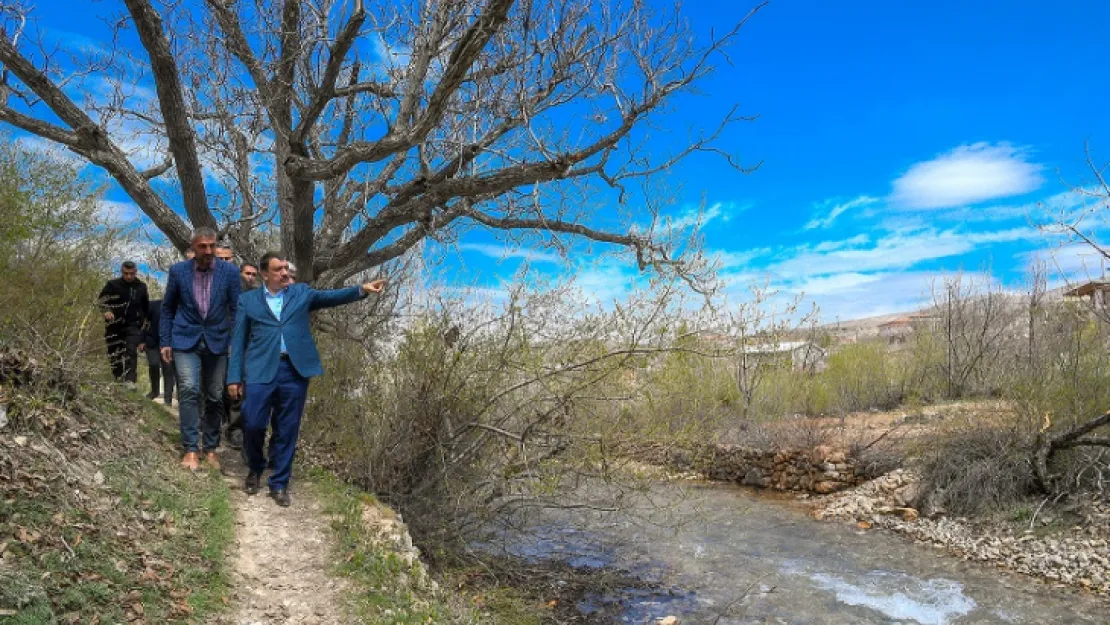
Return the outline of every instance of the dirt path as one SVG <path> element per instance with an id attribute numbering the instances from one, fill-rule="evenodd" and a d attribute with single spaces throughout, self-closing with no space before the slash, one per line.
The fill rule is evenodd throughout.
<path id="1" fill-rule="evenodd" d="M 343 607 L 341 581 L 330 575 L 332 545 L 328 536 L 327 522 L 319 503 L 309 492 L 299 489 L 291 490 L 293 502 L 289 508 L 281 508 L 268 497 L 264 482 L 260 494 L 247 496 L 242 487 L 246 469 L 235 450 L 226 449 L 220 454 L 224 464 L 223 472 L 232 490 L 232 502 L 237 514 L 237 552 L 234 557 L 235 574 L 231 616 L 217 621 L 220 625 L 327 625 L 347 622 Z"/>
<path id="2" fill-rule="evenodd" d="M 234 573 L 229 612 L 217 618 L 212 625 L 331 625 L 349 622 L 343 608 L 343 582 L 330 575 L 332 545 L 328 535 L 327 520 L 317 499 L 306 489 L 291 488 L 292 506 L 282 509 L 267 494 L 264 476 L 260 494 L 248 497 L 243 489 L 246 468 L 238 452 L 225 446 L 218 452 L 223 466 L 222 473 L 232 491 L 231 502 L 236 512 L 236 552 L 231 556 Z"/>

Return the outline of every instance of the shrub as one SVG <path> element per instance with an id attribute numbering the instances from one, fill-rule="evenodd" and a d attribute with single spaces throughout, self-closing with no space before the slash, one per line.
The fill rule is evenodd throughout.
<path id="1" fill-rule="evenodd" d="M 99 193 L 72 162 L 22 148 L 19 143 L 0 139 L 0 276 L 0 347 L 26 350 L 43 366 L 66 371 L 73 380 L 81 377 L 76 370 L 91 367 L 103 370 L 103 324 L 96 301 L 117 250 L 129 243 L 127 234 L 106 221 L 99 207 Z"/>
<path id="2" fill-rule="evenodd" d="M 822 376 L 824 384 L 827 385 L 830 405 L 835 412 L 842 415 L 850 412 L 872 409 L 888 409 L 898 404 L 902 393 L 893 365 L 895 358 L 883 342 L 862 342 L 843 346 L 829 356 L 826 369 Z"/>
<path id="3" fill-rule="evenodd" d="M 945 429 L 923 444 L 920 468 L 922 476 L 919 505 L 926 509 L 937 508 L 960 515 L 978 515 L 1004 511 L 1036 490 L 1036 483 L 1031 463 L 1032 435 L 1015 423 L 985 423 L 968 420 Z"/>

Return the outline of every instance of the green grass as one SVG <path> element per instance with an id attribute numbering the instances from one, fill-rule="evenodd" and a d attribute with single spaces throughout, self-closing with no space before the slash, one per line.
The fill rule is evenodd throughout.
<path id="1" fill-rule="evenodd" d="M 177 467 L 177 451 L 171 440 L 176 426 L 170 414 L 131 393 L 117 392 L 98 400 L 94 397 L 85 409 L 68 415 L 48 404 L 13 401 L 18 409 L 53 410 L 62 426 L 36 427 L 33 421 L 20 433 L 33 442 L 0 461 L 0 581 L 0 622 L 23 625 L 78 622 L 125 623 L 141 614 L 147 623 L 198 623 L 225 609 L 231 579 L 226 557 L 234 537 L 234 517 L 226 484 L 216 473 L 189 474 Z"/>
<path id="2" fill-rule="evenodd" d="M 381 505 L 374 496 L 344 483 L 326 470 L 314 468 L 308 472 L 308 483 L 323 505 L 325 512 L 330 518 L 335 547 L 336 573 L 352 582 L 347 598 L 350 613 L 363 623 L 392 625 L 488 623 L 503 625 L 540 625 L 551 622 L 550 611 L 526 591 L 508 587 L 498 587 L 490 584 L 474 587 L 470 584 L 481 573 L 465 568 L 435 571 L 439 588 L 450 588 L 450 591 L 434 590 L 431 583 L 417 581 L 420 576 L 388 545 L 384 545 L 371 535 L 363 521 L 364 505 Z"/>
<path id="3" fill-rule="evenodd" d="M 362 523 L 363 505 L 376 505 L 372 495 L 360 492 L 344 484 L 327 471 L 312 469 L 309 476 L 312 489 L 320 499 L 331 522 L 330 526 L 335 540 L 336 573 L 351 580 L 352 586 L 348 596 L 350 613 L 363 622 L 396 625 L 412 625 L 434 623 L 469 622 L 456 613 L 439 597 L 430 584 L 418 582 L 420 574 L 387 546 L 379 544 Z"/>

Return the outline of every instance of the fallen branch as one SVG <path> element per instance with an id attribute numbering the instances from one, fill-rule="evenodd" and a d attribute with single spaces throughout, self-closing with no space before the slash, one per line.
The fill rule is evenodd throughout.
<path id="1" fill-rule="evenodd" d="M 1048 466 L 1057 451 L 1084 446 L 1097 446 L 1110 447 L 1110 437 L 1102 436 L 1085 436 L 1094 430 L 1110 423 L 1110 410 L 1098 417 L 1072 428 L 1057 436 L 1049 436 L 1047 428 L 1043 428 L 1037 438 L 1037 444 L 1033 456 L 1033 466 L 1038 485 L 1044 493 L 1052 493 L 1056 476 L 1049 474 Z"/>

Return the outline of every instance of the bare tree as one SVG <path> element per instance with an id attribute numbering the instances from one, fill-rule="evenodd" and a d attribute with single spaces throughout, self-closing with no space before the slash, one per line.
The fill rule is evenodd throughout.
<path id="1" fill-rule="evenodd" d="M 1107 177 L 1110 161 L 1099 161 L 1087 143 L 1084 148 L 1088 168 L 1093 179 L 1092 184 L 1073 186 L 1073 192 L 1082 199 L 1077 208 L 1067 207 L 1052 217 L 1053 224 L 1044 228 L 1049 232 L 1066 234 L 1073 241 L 1088 245 L 1100 259 L 1104 269 L 1100 279 L 1105 280 L 1105 265 L 1110 259 L 1110 251 L 1099 239 L 1097 232 L 1110 216 L 1110 184 Z M 1043 423 L 1038 433 L 1032 461 L 1037 484 L 1043 491 L 1051 493 L 1062 489 L 1061 477 L 1051 471 L 1052 461 L 1060 451 L 1086 447 L 1110 447 L 1110 436 L 1099 434 L 1110 422 L 1110 411 L 1105 411 L 1093 417 L 1084 417 L 1081 413 L 1073 415 L 1074 420 L 1061 426 L 1047 413 L 1043 415 Z M 1101 331 L 1110 320 L 1110 309 L 1107 305 L 1105 292 L 1097 288 L 1087 300 L 1088 312 L 1097 323 L 1098 349 L 1104 349 L 1105 340 L 1101 338 Z M 1071 334 L 1078 343 L 1090 340 L 1080 330 Z M 1063 353 L 1074 354 L 1077 361 L 1081 346 L 1071 350 L 1059 350 Z M 1060 365 L 1060 369 L 1078 371 L 1079 366 L 1077 362 L 1072 367 Z M 1077 320 L 1081 325 L 1086 319 L 1086 315 L 1080 315 Z"/>
<path id="2" fill-rule="evenodd" d="M 804 315 L 799 314 L 800 295 L 783 302 L 779 302 L 780 293 L 771 289 L 765 284 L 751 284 L 749 288 L 750 297 L 724 312 L 726 329 L 726 335 L 735 341 L 731 354 L 735 382 L 742 399 L 742 417 L 747 420 L 753 416 L 752 412 L 767 373 L 774 367 L 783 367 L 781 350 L 783 341 L 816 318 L 816 310 Z M 808 352 L 804 358 L 803 369 L 812 361 Z M 785 355 L 787 369 L 792 365 L 790 352 Z"/>
<path id="3" fill-rule="evenodd" d="M 941 286 L 933 285 L 934 309 L 939 320 L 939 329 L 946 352 L 944 367 L 948 398 L 962 398 L 969 392 L 972 383 L 983 381 L 990 366 L 997 363 L 1007 343 L 1015 334 L 1014 323 L 1021 311 L 1014 301 L 986 278 L 983 283 L 963 275 L 943 279 Z"/>
<path id="4" fill-rule="evenodd" d="M 738 169 L 735 159 L 714 145 L 723 128 L 741 119 L 731 110 L 713 127 L 694 133 L 682 149 L 659 157 L 647 150 L 649 125 L 664 115 L 676 96 L 698 85 L 747 19 L 699 44 L 675 11 L 659 13 L 640 0 L 436 0 L 365 4 L 363 0 L 121 0 L 120 14 L 107 16 L 114 36 L 93 49 L 72 50 L 51 45 L 34 26 L 32 9 L 18 0 L 0 3 L 4 23 L 0 43 L 0 121 L 66 148 L 107 172 L 178 249 L 186 247 L 190 225 L 220 227 L 240 252 L 251 253 L 258 230 L 278 228 L 282 247 L 308 281 L 333 284 L 399 257 L 429 236 L 450 242 L 465 227 L 482 227 L 564 250 L 562 237 L 578 237 L 632 249 L 641 268 L 687 269 L 652 211 L 628 209 L 629 186 L 662 172 L 694 152 L 716 152 Z M 122 45 L 132 28 L 141 46 Z"/>

